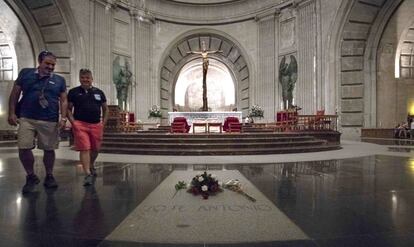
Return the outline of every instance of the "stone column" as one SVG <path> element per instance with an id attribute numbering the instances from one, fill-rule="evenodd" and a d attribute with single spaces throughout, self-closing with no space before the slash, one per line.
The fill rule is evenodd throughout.
<path id="1" fill-rule="evenodd" d="M 116 99 L 114 90 L 112 86 L 112 69 L 107 69 L 112 67 L 111 57 L 111 53 L 107 51 L 111 51 L 111 44 L 112 30 L 111 25 L 112 17 L 107 16 L 112 14 L 111 10 L 105 10 L 105 6 L 99 2 L 95 2 L 94 15 L 94 19 L 93 28 L 94 34 L 90 40 L 91 57 L 93 57 L 93 65 L 94 81 L 95 85 L 105 92 L 108 99 L 112 99 L 107 104 L 114 104 L 116 103 L 114 99 Z"/>
<path id="2" fill-rule="evenodd" d="M 138 119 L 143 121 L 147 121 L 149 107 L 155 104 L 159 104 L 159 97 L 156 97 L 159 92 L 158 87 L 153 83 L 151 75 L 153 69 L 151 68 L 152 64 L 152 33 L 152 22 L 139 20 L 139 16 L 135 24 L 135 62 L 136 75 L 135 98 L 135 102 L 136 111 Z"/>
<path id="3" fill-rule="evenodd" d="M 298 36 L 297 58 L 298 62 L 298 79 L 296 85 L 296 91 L 297 105 L 303 108 L 302 109 L 301 114 L 315 114 L 317 109 L 321 108 L 321 90 L 320 80 L 319 83 L 316 76 L 317 70 L 317 58 L 316 49 L 317 41 L 316 43 L 317 34 L 316 25 L 315 2 L 314 0 L 310 1 L 307 1 L 296 7 L 296 11 L 298 28 L 297 32 Z"/>
<path id="4" fill-rule="evenodd" d="M 249 104 L 256 104 L 260 106 L 264 109 L 264 116 L 267 121 L 273 121 L 275 113 L 275 83 L 277 83 L 275 76 L 275 67 L 276 69 L 275 60 L 275 16 L 276 10 L 274 9 L 269 12 L 264 13 L 257 16 L 256 20 L 258 23 L 258 65 L 257 72 L 258 70 L 257 81 L 253 83 L 254 90 L 253 93 L 254 97 Z"/>

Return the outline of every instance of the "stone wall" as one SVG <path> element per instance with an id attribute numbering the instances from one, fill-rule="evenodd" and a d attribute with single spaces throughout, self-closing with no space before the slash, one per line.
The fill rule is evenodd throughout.
<path id="1" fill-rule="evenodd" d="M 390 20 L 381 39 L 377 53 L 378 60 L 377 73 L 377 127 L 388 128 L 394 127 L 399 123 L 406 121 L 409 110 L 409 106 L 414 103 L 414 77 L 407 78 L 403 75 L 397 75 L 399 67 L 394 65 L 399 61 L 401 53 L 409 53 L 413 46 L 408 46 L 408 50 L 404 50 L 405 42 L 409 43 L 414 41 L 414 33 L 413 28 L 414 18 L 412 14 L 414 10 L 414 1 L 404 1 Z"/>
<path id="2" fill-rule="evenodd" d="M 384 0 L 302 0 L 298 1 L 266 0 L 233 1 L 226 4 L 217 5 L 209 1 L 207 5 L 182 4 L 159 0 L 146 1 L 146 6 L 138 6 L 139 1 L 74 0 L 68 1 L 23 1 L 6 0 L 22 11 L 26 26 L 33 26 L 28 35 L 35 53 L 44 47 L 57 53 L 59 57 L 57 71 L 66 77 L 70 86 L 78 85 L 77 72 L 82 66 L 93 69 L 96 85 L 106 92 L 110 104 L 116 104 L 116 93 L 112 80 L 112 60 L 119 54 L 132 62 L 133 83 L 129 92 L 129 110 L 136 112 L 138 119 L 146 120 L 148 109 L 155 104 L 161 105 L 167 91 L 163 90 L 161 77 L 164 64 L 177 42 L 193 35 L 211 33 L 226 38 L 237 46 L 249 71 L 249 80 L 244 82 L 243 91 L 237 95 L 244 100 L 238 101 L 238 108 L 246 109 L 253 104 L 260 104 L 265 110 L 265 119 L 273 121 L 275 111 L 280 110 L 281 90 L 278 80 L 278 69 L 281 56 L 295 54 L 299 64 L 299 75 L 294 93 L 295 103 L 303 108 L 301 114 L 313 114 L 319 109 L 325 109 L 328 114 L 340 113 L 340 131 L 352 138 L 358 137 L 360 128 L 392 124 L 387 120 L 398 121 L 407 113 L 405 107 L 392 111 L 379 113 L 378 108 L 385 109 L 389 98 L 403 106 L 411 87 L 411 80 L 397 80 L 395 84 L 385 83 L 392 80 L 390 65 L 400 37 L 395 36 L 393 29 L 405 25 L 408 19 L 400 16 L 407 15 L 399 11 L 398 18 L 391 21 L 380 44 L 381 35 L 397 4 L 403 0 L 388 1 Z M 379 60 L 377 75 L 376 70 L 377 56 Z M 172 105 L 172 101 L 167 101 L 167 105 Z M 394 38 L 394 44 L 388 41 Z"/>

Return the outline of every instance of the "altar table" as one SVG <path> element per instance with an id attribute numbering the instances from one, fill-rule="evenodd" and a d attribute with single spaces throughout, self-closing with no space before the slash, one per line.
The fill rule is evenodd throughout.
<path id="1" fill-rule="evenodd" d="M 224 120 L 228 117 L 237 117 L 241 123 L 242 121 L 242 112 L 238 111 L 236 111 L 231 112 L 168 112 L 169 120 L 169 124 L 171 124 L 172 123 L 174 118 L 177 117 L 184 117 L 186 118 L 189 125 L 193 125 L 193 122 L 203 122 L 210 123 L 208 122 L 215 123 L 224 123 Z"/>

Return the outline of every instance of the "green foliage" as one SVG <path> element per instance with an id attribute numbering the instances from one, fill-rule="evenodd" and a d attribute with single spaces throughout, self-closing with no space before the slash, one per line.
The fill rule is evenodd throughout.
<path id="1" fill-rule="evenodd" d="M 182 189 L 186 189 L 187 188 L 187 184 L 183 181 L 179 181 L 175 186 L 175 188 L 177 191 Z"/>
<path id="2" fill-rule="evenodd" d="M 157 118 L 161 118 L 162 116 L 162 115 L 161 111 L 160 106 L 156 105 L 153 105 L 149 111 L 149 114 L 148 118 L 154 117 Z"/>

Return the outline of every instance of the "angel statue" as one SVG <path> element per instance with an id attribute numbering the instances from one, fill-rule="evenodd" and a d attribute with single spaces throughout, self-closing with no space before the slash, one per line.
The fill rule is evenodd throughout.
<path id="1" fill-rule="evenodd" d="M 117 93 L 118 106 L 119 106 L 122 111 L 126 110 L 127 101 L 129 86 L 131 85 L 132 81 L 132 73 L 130 70 L 130 66 L 129 62 L 125 59 L 125 66 L 121 66 L 120 60 L 120 56 L 116 56 L 116 57 L 113 62 L 113 81 L 115 85 Z"/>
<path id="2" fill-rule="evenodd" d="M 297 81 L 298 73 L 298 67 L 296 59 L 294 55 L 290 55 L 290 64 L 286 63 L 286 56 L 283 56 L 283 57 L 280 63 L 279 70 L 279 81 L 282 87 L 282 96 L 284 109 L 289 109 L 293 107 L 293 93 L 296 81 Z"/>
<path id="3" fill-rule="evenodd" d="M 186 53 L 188 53 L 201 55 L 201 56 L 203 60 L 203 106 L 202 111 L 208 111 L 207 94 L 207 85 L 206 80 L 209 63 L 208 56 L 208 54 L 218 53 L 222 53 L 224 51 L 218 50 L 207 50 L 206 45 L 204 41 L 202 41 L 201 44 L 201 50 L 197 51 L 190 51 Z"/>

